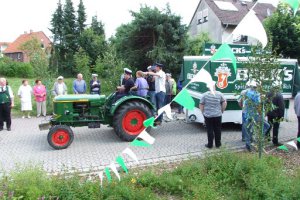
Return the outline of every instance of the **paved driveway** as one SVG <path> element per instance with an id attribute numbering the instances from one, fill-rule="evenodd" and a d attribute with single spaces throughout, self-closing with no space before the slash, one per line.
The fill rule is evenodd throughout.
<path id="1" fill-rule="evenodd" d="M 75 138 L 70 147 L 64 150 L 55 150 L 50 147 L 47 142 L 47 135 L 48 131 L 39 131 L 38 128 L 41 118 L 34 118 L 30 119 L 13 119 L 12 130 L 11 132 L 4 130 L 0 132 L 0 167 L 5 170 L 13 169 L 17 164 L 36 163 L 41 164 L 46 171 L 60 171 L 64 169 L 74 169 L 82 171 L 95 170 L 102 169 L 112 161 L 127 147 L 129 147 L 129 143 L 121 141 L 114 133 L 113 129 L 104 125 L 99 129 L 73 128 Z M 212 151 L 205 149 L 204 145 L 207 141 L 206 130 L 201 124 L 188 124 L 181 120 L 165 123 L 150 133 L 157 139 L 151 148 L 137 147 L 131 147 L 136 154 L 140 162 L 140 165 L 146 165 L 162 161 L 172 161 L 186 158 L 190 156 L 200 156 L 206 151 Z M 223 125 L 222 140 L 223 146 L 230 148 L 241 148 L 245 146 L 241 141 L 241 135 L 240 126 L 232 124 Z M 280 140 L 288 140 L 296 137 L 297 123 L 294 116 L 291 122 L 282 122 L 280 130 Z M 127 165 L 131 166 L 135 164 L 129 157 L 125 158 Z"/>

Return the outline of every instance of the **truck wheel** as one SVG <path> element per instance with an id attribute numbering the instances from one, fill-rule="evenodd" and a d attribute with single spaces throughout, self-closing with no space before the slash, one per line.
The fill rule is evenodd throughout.
<path id="1" fill-rule="evenodd" d="M 116 112 L 114 116 L 113 122 L 113 126 L 116 133 L 122 140 L 127 141 L 133 141 L 136 137 L 136 136 L 142 132 L 145 128 L 143 124 L 144 120 L 148 119 L 149 118 L 153 115 L 149 107 L 143 103 L 139 102 L 128 102 L 123 105 L 121 105 L 119 109 Z M 146 131 L 150 131 L 150 129 Z"/>
<path id="2" fill-rule="evenodd" d="M 60 149 L 64 149 L 66 148 L 73 142 L 74 136 L 73 132 L 69 126 L 63 125 L 57 125 L 50 128 L 47 138 L 49 145 L 55 149 L 59 150 Z"/>

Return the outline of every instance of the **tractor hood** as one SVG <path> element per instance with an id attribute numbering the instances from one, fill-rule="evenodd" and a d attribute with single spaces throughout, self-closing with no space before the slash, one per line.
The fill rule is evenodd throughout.
<path id="1" fill-rule="evenodd" d="M 85 94 L 77 95 L 73 94 L 75 95 L 62 95 L 56 96 L 53 101 L 54 102 L 60 103 L 63 102 L 96 102 L 102 104 L 104 104 L 106 100 L 106 96 L 104 95 L 89 95 Z"/>

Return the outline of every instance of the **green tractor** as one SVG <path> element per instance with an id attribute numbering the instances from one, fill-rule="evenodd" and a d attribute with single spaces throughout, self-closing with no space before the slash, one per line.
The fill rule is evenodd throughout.
<path id="1" fill-rule="evenodd" d="M 115 94 L 113 93 L 107 97 L 104 95 L 61 95 L 54 98 L 53 103 L 53 115 L 50 120 L 39 125 L 40 130 L 49 130 L 47 138 L 49 144 L 55 149 L 65 149 L 72 143 L 74 136 L 72 129 L 69 127 L 79 127 L 86 126 L 89 128 L 100 128 L 100 124 L 109 125 L 114 128 L 116 134 L 124 141 L 133 141 L 139 133 L 145 128 L 143 124 L 143 121 L 153 116 L 153 112 L 155 108 L 151 102 L 144 98 L 137 96 L 129 95 L 115 101 Z"/>

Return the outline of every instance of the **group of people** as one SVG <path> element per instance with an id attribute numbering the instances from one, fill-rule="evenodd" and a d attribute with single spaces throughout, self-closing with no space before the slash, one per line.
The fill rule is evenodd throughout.
<path id="1" fill-rule="evenodd" d="M 283 145 L 278 140 L 280 122 L 283 118 L 285 109 L 283 97 L 279 90 L 280 82 L 274 82 L 267 96 L 266 103 L 270 103 L 272 108 L 266 114 L 267 120 L 262 119 L 260 114 L 257 109 L 261 101 L 260 94 L 257 90 L 257 83 L 253 80 L 246 82 L 247 89 L 243 90 L 238 98 L 238 102 L 242 109 L 242 141 L 244 141 L 246 145 L 245 146 L 248 151 L 252 151 L 253 149 L 252 143 L 255 124 L 261 123 L 264 136 L 269 142 L 271 139 L 271 129 L 272 131 L 272 141 L 275 146 Z M 222 114 L 226 108 L 227 104 L 223 94 L 215 90 L 215 83 L 212 82 L 214 90 L 204 93 L 200 101 L 199 107 L 204 117 L 207 130 L 208 142 L 205 146 L 209 149 L 213 147 L 214 141 L 217 148 L 221 147 L 221 132 Z M 298 120 L 298 137 L 300 137 L 300 90 L 295 98 L 294 107 Z M 300 149 L 300 143 L 298 140 L 297 145 Z"/>
<path id="2" fill-rule="evenodd" d="M 121 85 L 117 87 L 117 91 L 115 101 L 126 95 L 133 94 L 143 97 L 148 97 L 152 104 L 156 106 L 157 110 L 161 108 L 165 105 L 171 103 L 172 99 L 176 94 L 177 90 L 176 82 L 175 81 L 170 73 L 166 73 L 163 71 L 164 65 L 159 63 L 155 63 L 154 65 L 147 67 L 148 72 L 136 71 L 136 80 L 134 81 L 132 76 L 132 72 L 129 68 L 124 68 L 124 73 L 121 78 Z M 155 122 L 155 125 L 161 125 L 162 121 L 162 115 L 160 115 Z"/>

